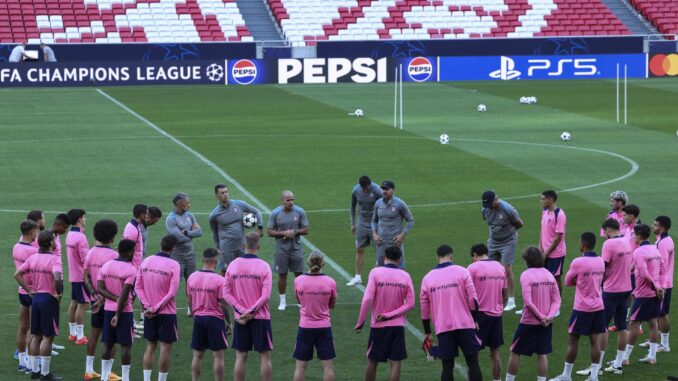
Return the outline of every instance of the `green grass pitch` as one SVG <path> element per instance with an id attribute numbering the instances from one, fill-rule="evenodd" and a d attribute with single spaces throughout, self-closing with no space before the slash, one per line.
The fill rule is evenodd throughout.
<path id="1" fill-rule="evenodd" d="M 606 81 L 496 82 L 404 85 L 404 132 L 393 128 L 393 84 L 232 87 L 145 87 L 103 88 L 104 92 L 221 168 L 269 208 L 277 207 L 282 189 L 293 189 L 298 204 L 307 210 L 311 228 L 308 239 L 352 275 L 354 252 L 348 217 L 349 194 L 359 175 L 368 174 L 376 181 L 391 179 L 397 184 L 396 194 L 408 203 L 417 222 L 406 240 L 408 266 L 417 290 L 424 274 L 435 264 L 435 247 L 445 242 L 454 246 L 456 263 L 468 265 L 470 245 L 487 239 L 487 229 L 480 215 L 480 195 L 484 189 L 494 189 L 518 209 L 527 226 L 520 231 L 519 248 L 538 242 L 540 214 L 538 194 L 549 187 L 560 191 L 558 203 L 568 215 L 567 264 L 578 254 L 578 235 L 584 231 L 597 231 L 607 211 L 610 191 L 624 189 L 641 209 L 641 219 L 650 223 L 658 213 L 678 218 L 678 208 L 674 199 L 676 187 L 678 82 L 674 80 L 629 80 L 629 126 L 615 124 L 615 83 Z M 18 225 L 29 209 L 43 208 L 51 222 L 57 212 L 76 207 L 86 208 L 89 228 L 100 218 L 112 217 L 122 225 L 130 218 L 132 205 L 139 202 L 160 206 L 166 216 L 174 193 L 182 190 L 192 197 L 192 209 L 207 232 L 207 214 L 216 204 L 212 186 L 225 178 L 190 151 L 167 138 L 93 88 L 0 90 L 0 176 L 2 183 L 0 250 L 2 254 L 0 330 L 0 380 L 23 380 L 12 357 L 17 323 L 16 284 L 12 277 L 11 248 L 19 234 Z M 353 330 L 362 294 L 329 266 L 325 269 L 339 283 L 338 305 L 332 316 L 338 358 L 334 361 L 339 380 L 357 380 L 363 378 L 367 332 L 357 335 Z M 273 366 L 275 380 L 290 380 L 294 369 L 293 352 L 298 316 L 296 306 L 279 313 L 275 291 L 271 300 L 274 338 Z M 676 371 L 671 365 L 672 354 L 659 354 L 657 367 L 636 363 L 646 350 L 637 348 L 622 376 L 605 375 L 602 379 L 659 380 Z M 437 380 L 441 363 L 426 363 L 416 335 L 407 333 L 409 357 L 403 364 L 403 380 Z M 180 341 L 173 347 L 170 380 L 190 380 L 190 319 L 180 313 Z M 549 378 L 562 372 L 568 314 L 572 306 L 573 290 L 564 290 L 562 316 L 555 321 L 553 354 L 549 356 Z M 71 381 L 83 377 L 85 348 L 66 343 L 63 334 L 55 341 L 68 347 L 53 361 L 52 370 Z M 143 339 L 134 344 L 132 379 L 141 380 Z M 519 379 L 535 379 L 535 359 L 524 358 Z M 509 343 L 519 319 L 515 314 L 506 314 L 504 340 Z M 165 227 L 158 225 L 150 229 L 150 251 L 156 250 Z M 67 333 L 67 309 L 70 292 L 69 285 L 61 307 L 61 331 Z M 589 365 L 588 351 L 582 343 L 575 370 Z M 250 356 L 248 379 L 258 379 L 258 358 Z M 264 238 L 261 256 L 271 261 L 273 240 Z M 314 361 L 308 369 L 308 380 L 320 380 L 320 365 Z M 483 351 L 480 357 L 485 379 L 490 379 L 489 354 Z M 213 245 L 208 233 L 196 242 L 198 252 Z M 225 357 L 227 379 L 231 378 L 234 355 L 230 350 Z M 528 106 L 517 103 L 520 96 L 536 96 L 540 103 Z M 409 321 L 421 331 L 418 308 L 409 313 Z M 449 145 L 439 145 L 437 137 L 444 132 L 452 138 Z M 203 379 L 212 379 L 210 360 L 204 364 Z M 362 119 L 346 115 L 358 107 L 366 112 Z M 253 201 L 231 185 L 233 197 Z M 573 135 L 567 144 L 558 139 L 563 130 Z M 186 306 L 182 285 L 177 306 Z M 480 102 L 488 106 L 485 114 L 475 111 Z M 516 261 L 516 276 L 524 269 L 523 261 Z M 606 357 L 612 359 L 614 333 Z M 374 251 L 367 249 L 366 263 L 370 264 Z M 677 333 L 673 333 L 673 344 L 678 350 Z M 384 379 L 386 367 L 381 367 L 379 379 Z M 119 357 L 113 370 L 119 373 Z"/>

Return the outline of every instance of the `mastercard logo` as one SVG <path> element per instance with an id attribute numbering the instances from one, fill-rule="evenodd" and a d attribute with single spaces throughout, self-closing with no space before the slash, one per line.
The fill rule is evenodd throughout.
<path id="1" fill-rule="evenodd" d="M 678 76 L 678 54 L 657 54 L 650 59 L 649 65 L 649 69 L 652 74 L 659 77 L 664 76 Z"/>

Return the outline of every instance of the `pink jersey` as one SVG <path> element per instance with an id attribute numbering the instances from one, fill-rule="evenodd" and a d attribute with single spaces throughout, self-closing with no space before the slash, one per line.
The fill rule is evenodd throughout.
<path id="1" fill-rule="evenodd" d="M 304 328 L 324 328 L 331 327 L 330 314 L 330 304 L 335 302 L 337 297 L 336 282 L 328 275 L 315 273 L 317 274 L 307 274 L 296 277 L 294 283 L 295 295 L 301 306 L 299 327 Z"/>
<path id="2" fill-rule="evenodd" d="M 138 269 L 143 260 L 143 237 L 141 231 L 141 226 L 136 220 L 132 219 L 125 227 L 123 232 L 122 239 L 127 239 L 131 240 L 135 242 L 135 251 L 132 263 Z"/>
<path id="3" fill-rule="evenodd" d="M 17 270 L 25 274 L 30 274 L 31 284 L 35 293 L 47 293 L 56 296 L 55 281 L 55 273 L 61 273 L 62 269 L 55 256 L 50 253 L 39 253 L 30 256 Z"/>
<path id="4" fill-rule="evenodd" d="M 601 257 L 607 265 L 605 271 L 605 278 L 603 287 L 605 292 L 615 293 L 622 292 L 628 292 L 632 290 L 631 280 L 632 258 L 632 251 L 627 238 L 620 235 L 605 241 L 602 247 Z"/>
<path id="5" fill-rule="evenodd" d="M 420 311 L 422 320 L 432 319 L 436 334 L 463 329 L 475 329 L 476 325 L 471 313 L 472 310 L 476 310 L 478 305 L 476 292 L 470 272 L 463 267 L 447 262 L 438 265 L 422 278 L 420 294 Z"/>
<path id="6" fill-rule="evenodd" d="M 668 233 L 665 233 L 657 238 L 656 246 L 662 258 L 664 264 L 663 281 L 663 286 L 665 289 L 669 289 L 673 288 L 674 262 L 674 242 L 671 236 L 668 235 Z"/>
<path id="7" fill-rule="evenodd" d="M 618 211 L 612 210 L 606 215 L 605 220 L 609 219 L 613 219 L 617 221 L 619 224 L 620 228 L 620 232 L 624 233 L 626 230 L 626 225 L 624 222 L 622 210 L 621 209 Z M 606 237 L 605 230 L 601 228 L 600 232 L 600 236 L 602 237 Z"/>
<path id="8" fill-rule="evenodd" d="M 119 259 L 115 259 L 105 263 L 99 272 L 97 277 L 97 281 L 103 281 L 106 289 L 108 291 L 119 298 L 123 292 L 124 285 L 133 285 L 137 272 L 135 267 L 129 262 Z M 117 311 L 117 300 L 105 299 L 104 311 Z M 132 291 L 128 294 L 128 299 L 123 308 L 123 312 L 133 312 L 133 305 L 132 307 L 133 298 Z"/>
<path id="9" fill-rule="evenodd" d="M 118 252 L 107 246 L 97 245 L 89 250 L 84 263 L 84 269 L 88 271 L 89 273 L 91 283 L 95 290 L 98 290 L 97 283 L 99 272 L 105 263 L 118 258 Z"/>
<path id="10" fill-rule="evenodd" d="M 662 288 L 660 277 L 663 265 L 661 255 L 655 246 L 645 240 L 633 254 L 633 261 L 635 268 L 636 287 L 633 294 L 636 298 L 656 297 L 655 289 Z"/>
<path id="11" fill-rule="evenodd" d="M 54 239 L 55 247 L 54 249 L 51 253 L 54 255 L 57 260 L 58 265 L 60 269 L 59 272 L 63 272 L 62 257 L 62 253 L 61 236 L 57 234 L 54 234 Z M 36 241 L 37 243 L 37 239 L 36 237 Z"/>
<path id="12" fill-rule="evenodd" d="M 82 233 L 80 228 L 76 227 L 72 227 L 66 238 L 66 248 L 69 273 L 69 282 L 83 282 L 84 264 L 89 249 L 89 245 L 86 236 Z"/>
<path id="13" fill-rule="evenodd" d="M 565 284 L 569 287 L 576 286 L 574 304 L 573 308 L 578 311 L 585 312 L 592 312 L 599 311 L 604 309 L 602 295 L 602 284 L 605 273 L 605 263 L 602 258 L 598 257 L 595 252 L 585 252 L 582 257 L 575 258 L 570 265 L 570 267 L 565 277 Z"/>
<path id="14" fill-rule="evenodd" d="M 384 266 L 375 268 L 370 272 L 366 289 L 363 298 L 356 328 L 362 327 L 366 319 L 368 311 L 372 308 L 371 325 L 372 328 L 379 328 L 393 326 L 405 326 L 407 322 L 406 317 L 406 313 L 414 307 L 414 290 L 412 281 L 410 275 L 393 264 L 388 264 Z M 387 319 L 382 321 L 377 321 L 377 315 L 384 315 Z"/>
<path id="15" fill-rule="evenodd" d="M 254 312 L 254 318 L 261 320 L 270 320 L 270 313 L 268 303 L 270 299 L 272 286 L 272 274 L 270 265 L 253 254 L 244 254 L 229 264 L 225 276 L 226 280 L 225 293 L 226 301 L 234 307 L 234 314 L 237 319 L 242 315 Z"/>
<path id="16" fill-rule="evenodd" d="M 633 223 L 628 225 L 624 225 L 625 229 L 626 230 L 622 230 L 622 231 L 627 239 L 631 248 L 632 252 L 636 250 L 639 246 L 639 244 L 635 242 L 635 238 L 634 227 L 635 227 L 637 223 Z"/>
<path id="17" fill-rule="evenodd" d="M 224 314 L 219 301 L 224 300 L 225 288 L 226 283 L 225 278 L 209 270 L 201 270 L 195 272 L 188 277 L 186 289 L 187 297 L 192 301 L 192 312 L 194 316 L 211 316 L 224 319 Z"/>
<path id="18" fill-rule="evenodd" d="M 157 314 L 176 314 L 176 304 L 175 300 L 179 286 L 180 276 L 180 264 L 171 258 L 168 253 L 160 252 L 143 260 L 140 267 L 137 276 L 135 291 L 145 309 Z"/>
<path id="19" fill-rule="evenodd" d="M 557 285 L 554 277 L 546 268 L 529 268 L 521 273 L 520 280 L 522 290 L 523 302 L 524 308 L 520 323 L 531 325 L 539 325 L 544 318 L 553 318 L 558 310 L 560 309 L 561 299 Z"/>
<path id="20" fill-rule="evenodd" d="M 37 249 L 29 243 L 23 242 L 21 241 L 14 245 L 12 253 L 15 269 L 19 269 L 20 267 L 29 257 L 38 252 L 38 249 Z M 30 274 L 25 274 L 24 279 L 29 285 L 29 286 L 33 287 L 32 278 Z M 22 294 L 28 294 L 20 285 L 17 293 Z"/>
<path id="21" fill-rule="evenodd" d="M 557 234 L 562 234 L 562 237 L 560 241 L 548 256 L 548 258 L 558 258 L 566 256 L 565 230 L 566 231 L 567 218 L 563 210 L 557 207 L 553 212 L 545 208 L 542 213 L 541 226 L 541 237 L 540 235 L 541 248 L 544 253 L 555 239 Z"/>
<path id="22" fill-rule="evenodd" d="M 506 271 L 503 265 L 496 261 L 488 259 L 475 262 L 468 266 L 468 270 L 471 276 L 478 298 L 479 310 L 484 313 L 491 316 L 501 316 L 504 308 L 503 297 L 503 289 L 507 289 L 507 280 Z"/>

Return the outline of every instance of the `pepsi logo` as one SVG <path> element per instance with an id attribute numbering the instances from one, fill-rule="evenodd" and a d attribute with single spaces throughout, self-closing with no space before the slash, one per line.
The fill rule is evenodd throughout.
<path id="1" fill-rule="evenodd" d="M 236 61 L 231 70 L 232 77 L 235 82 L 242 85 L 248 85 L 252 83 L 256 80 L 257 76 L 257 68 L 255 64 L 251 61 L 246 59 Z"/>
<path id="2" fill-rule="evenodd" d="M 433 66 L 431 62 L 428 58 L 424 57 L 416 57 L 409 62 L 408 69 L 408 74 L 411 79 L 416 82 L 423 82 L 428 80 L 431 76 L 433 72 Z"/>

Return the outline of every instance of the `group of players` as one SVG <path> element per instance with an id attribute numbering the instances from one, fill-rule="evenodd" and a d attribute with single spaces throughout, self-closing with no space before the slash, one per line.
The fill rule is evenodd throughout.
<path id="1" fill-rule="evenodd" d="M 156 350 L 159 346 L 158 381 L 167 380 L 172 344 L 178 339 L 176 297 L 181 276 L 186 279 L 187 313 L 194 317 L 192 379 L 198 381 L 205 349 L 213 351 L 215 380 L 224 380 L 223 350 L 228 348 L 227 336 L 233 331 L 232 347 L 237 351 L 232 378 L 244 381 L 247 353 L 253 349 L 261 355 L 260 379 L 272 379 L 271 352 L 273 348 L 269 304 L 272 288 L 272 266 L 257 257 L 264 224 L 260 211 L 242 201 L 230 199 L 227 186 L 219 183 L 214 189 L 218 204 L 208 218 L 216 248 L 203 251 L 203 268 L 196 272 L 193 240 L 203 233 L 190 209 L 190 200 L 184 192 L 175 195 L 158 254 L 144 257 L 147 229 L 161 217 L 160 209 L 137 204 L 115 251 L 112 247 L 119 228 L 113 220 L 98 220 L 92 231 L 97 244 L 90 249 L 84 234 L 85 211 L 78 208 L 57 216 L 51 228 L 44 231 L 44 213 L 34 210 L 21 225 L 21 241 L 14 246 L 15 276 L 19 284 L 20 322 L 17 338 L 20 371 L 30 373 L 32 379 L 61 379 L 50 372 L 53 338 L 58 335 L 59 305 L 63 290 L 60 235 L 67 233 L 66 246 L 72 301 L 69 311 L 69 340 L 87 347 L 85 380 L 130 380 L 131 348 L 136 333 L 142 333 L 147 342 L 143 360 L 144 381 L 150 381 Z M 649 354 L 639 361 L 655 365 L 657 351 L 669 352 L 668 320 L 673 274 L 673 242 L 668 233 L 672 221 L 666 216 L 658 216 L 651 227 L 638 222 L 639 210 L 622 191 L 611 194 L 612 209 L 600 232 L 607 237 L 599 257 L 595 252 L 596 235 L 589 232 L 580 235 L 581 257 L 572 261 L 564 285 L 576 287 L 574 306 L 568 330 L 570 337 L 564 372 L 554 380 L 570 381 L 580 335 L 590 336 L 592 365 L 580 373 L 595 381 L 602 370 L 610 320 L 618 333 L 617 356 L 604 371 L 621 375 L 636 342 L 641 322 L 646 321 L 650 331 Z M 441 380 L 452 380 L 455 360 L 461 347 L 472 381 L 482 379 L 477 353 L 484 347 L 490 347 L 493 380 L 501 380 L 500 348 L 503 344 L 502 312 L 514 309 L 512 260 L 517 246 L 517 230 L 524 225 L 516 210 L 489 190 L 482 196 L 482 214 L 489 227 L 489 242 L 471 247 L 472 265 L 467 269 L 453 263 L 453 248 L 444 244 L 437 249 L 438 265 L 423 278 L 420 293 L 421 317 L 425 333 L 424 348 L 431 358 L 442 359 Z M 401 361 L 408 357 L 405 348 L 406 313 L 414 307 L 413 280 L 405 270 L 404 239 L 415 223 L 407 204 L 394 195 L 395 183 L 387 180 L 379 186 L 363 175 L 351 194 L 351 228 L 356 237 L 356 275 L 347 285 L 360 284 L 365 248 L 375 243 L 376 267 L 370 272 L 355 331 L 361 332 L 368 313 L 372 310 L 365 380 L 375 380 L 379 362 L 390 362 L 390 380 L 399 380 Z M 336 304 L 336 282 L 322 273 L 324 258 L 317 250 L 307 256 L 308 273 L 304 274 L 304 258 L 301 237 L 310 230 L 304 210 L 294 204 L 294 194 L 284 191 L 281 205 L 270 213 L 268 235 L 275 238 L 274 271 L 278 274 L 279 310 L 286 310 L 287 273 L 294 272 L 294 293 L 301 306 L 299 328 L 293 357 L 297 360 L 294 380 L 303 380 L 307 365 L 315 351 L 324 368 L 324 380 L 335 380 L 332 360 L 335 354 L 329 310 Z M 567 215 L 556 205 L 557 193 L 547 190 L 540 195 L 543 210 L 539 245 L 527 247 L 521 254 L 528 268 L 520 277 L 523 300 L 522 318 L 511 344 L 506 380 L 513 381 L 518 371 L 520 356 L 538 354 L 538 381 L 546 380 L 547 356 L 551 351 L 552 322 L 560 312 Z M 258 231 L 245 234 L 242 219 L 247 212 L 257 215 Z M 100 375 L 92 369 L 99 336 L 104 344 Z M 111 371 L 117 343 L 121 348 L 122 378 Z M 84 336 L 84 310 L 92 304 L 90 337 Z M 137 298 L 143 310 L 138 323 L 134 321 L 132 305 Z M 627 304 L 632 294 L 633 301 L 627 330 Z M 655 244 L 648 242 L 652 233 L 658 238 Z M 233 308 L 234 324 L 229 317 L 229 308 Z M 435 329 L 437 346 L 433 345 L 432 333 Z"/>

